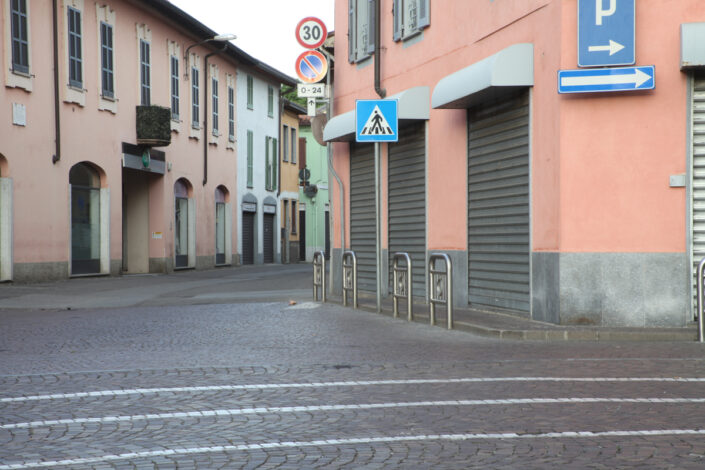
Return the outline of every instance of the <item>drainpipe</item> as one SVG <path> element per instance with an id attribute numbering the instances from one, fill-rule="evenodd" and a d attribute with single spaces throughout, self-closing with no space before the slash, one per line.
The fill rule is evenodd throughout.
<path id="1" fill-rule="evenodd" d="M 375 40 L 374 63 L 374 70 L 375 90 L 379 97 L 383 99 L 386 95 L 386 89 L 381 89 L 381 69 L 380 71 L 381 61 L 380 53 L 381 33 L 380 29 L 381 27 L 381 0 L 375 0 Z"/>
<path id="2" fill-rule="evenodd" d="M 208 67 L 208 58 L 226 50 L 227 44 L 226 42 L 222 48 L 208 54 L 204 58 L 204 95 L 205 93 L 204 102 L 204 140 L 203 144 L 204 148 L 204 167 L 203 186 L 207 185 L 208 173 L 208 142 L 209 138 L 208 133 L 208 104 L 209 100 L 208 91 L 208 85 L 211 80 Z"/>
<path id="3" fill-rule="evenodd" d="M 55 128 L 55 153 L 52 157 L 52 163 L 55 164 L 61 159 L 61 136 L 60 113 L 60 92 L 59 85 L 58 36 L 58 0 L 52 1 L 53 25 L 53 43 L 54 79 L 54 106 Z"/>

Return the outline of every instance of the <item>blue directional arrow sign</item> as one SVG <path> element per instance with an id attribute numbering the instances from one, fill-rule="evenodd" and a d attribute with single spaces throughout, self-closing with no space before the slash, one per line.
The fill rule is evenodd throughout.
<path id="1" fill-rule="evenodd" d="M 398 142 L 398 100 L 356 100 L 356 142 Z"/>
<path id="2" fill-rule="evenodd" d="M 655 88 L 655 66 L 640 66 L 638 67 L 627 67 L 598 69 L 562 70 L 558 71 L 558 93 L 566 93 L 608 92 L 623 91 L 651 90 Z"/>
<path id="3" fill-rule="evenodd" d="M 630 65 L 635 64 L 635 0 L 578 0 L 578 66 L 583 67 Z"/>

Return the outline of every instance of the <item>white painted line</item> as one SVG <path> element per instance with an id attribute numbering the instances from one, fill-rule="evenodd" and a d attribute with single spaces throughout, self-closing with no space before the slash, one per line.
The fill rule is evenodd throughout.
<path id="1" fill-rule="evenodd" d="M 346 381 L 303 383 L 258 384 L 240 385 L 225 385 L 182 387 L 170 387 L 108 390 L 57 394 L 32 395 L 17 397 L 10 397 L 0 398 L 0 403 L 96 397 L 113 397 L 125 395 L 144 395 L 164 393 L 178 393 L 211 392 L 246 390 L 284 389 L 338 387 L 393 385 L 444 384 L 480 383 L 505 382 L 647 382 L 696 383 L 705 383 L 705 378 L 698 377 L 579 377 L 482 377 L 478 378 L 432 379 L 371 380 L 367 381 Z"/>
<path id="2" fill-rule="evenodd" d="M 604 398 L 581 397 L 577 398 L 532 398 L 431 401 L 381 403 L 363 404 L 293 406 L 275 407 L 261 407 L 164 413 L 140 415 L 128 415 L 64 419 L 11 423 L 0 425 L 0 429 L 15 429 L 93 423 L 132 422 L 148 420 L 194 418 L 217 416 L 231 416 L 255 414 L 312 412 L 401 408 L 424 407 L 510 405 L 527 404 L 577 404 L 598 403 L 669 404 L 684 403 L 688 404 L 705 403 L 705 398 Z"/>
<path id="3" fill-rule="evenodd" d="M 697 436 L 705 436 L 705 430 L 691 429 L 669 429 L 665 430 L 607 431 L 596 432 L 590 431 L 573 431 L 529 434 L 509 432 L 500 433 L 432 434 L 427 435 L 344 438 L 329 440 L 299 441 L 300 442 L 279 441 L 256 444 L 248 444 L 206 447 L 180 448 L 152 451 L 136 452 L 121 454 L 111 454 L 95 457 L 69 459 L 50 461 L 33 461 L 4 465 L 0 465 L 0 470 L 20 470 L 32 468 L 48 468 L 63 466 L 73 466 L 123 460 L 142 459 L 166 456 L 186 455 L 273 449 L 278 449 L 387 443 L 418 441 L 434 441 L 445 440 L 449 441 L 482 440 L 539 439 L 560 439 L 564 438 L 577 439 L 581 438 L 626 437 L 686 435 Z"/>

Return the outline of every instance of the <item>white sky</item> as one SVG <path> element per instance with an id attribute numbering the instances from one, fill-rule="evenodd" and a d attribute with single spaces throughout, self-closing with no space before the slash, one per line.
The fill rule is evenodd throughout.
<path id="1" fill-rule="evenodd" d="M 296 40 L 295 31 L 297 23 L 305 17 L 313 16 L 322 20 L 330 33 L 334 27 L 334 0 L 170 0 L 173 4 L 182 9 L 208 27 L 220 34 L 232 33 L 238 37 L 232 42 L 238 47 L 259 60 L 296 79 L 295 60 L 305 50 Z"/>

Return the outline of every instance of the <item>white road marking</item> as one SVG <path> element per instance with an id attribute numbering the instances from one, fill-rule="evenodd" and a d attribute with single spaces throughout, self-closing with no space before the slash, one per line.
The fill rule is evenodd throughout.
<path id="1" fill-rule="evenodd" d="M 574 431 L 528 434 L 511 432 L 497 433 L 435 434 L 408 436 L 395 436 L 344 438 L 309 441 L 278 441 L 255 444 L 248 444 L 204 447 L 180 448 L 119 454 L 111 454 L 95 457 L 80 458 L 50 461 L 33 461 L 4 465 L 0 465 L 0 470 L 20 470 L 32 468 L 42 468 L 64 466 L 72 466 L 124 460 L 140 459 L 157 457 L 244 451 L 267 449 L 278 449 L 366 444 L 373 444 L 418 441 L 431 441 L 448 440 L 452 441 L 473 440 L 532 439 L 557 439 L 566 438 L 577 439 L 582 438 L 663 436 L 680 435 L 701 436 L 705 435 L 705 430 L 691 429 L 669 429 L 665 430 L 607 431 L 596 432 L 590 431 Z"/>
<path id="2" fill-rule="evenodd" d="M 0 429 L 13 429 L 93 423 L 134 422 L 148 420 L 194 418 L 221 416 L 231 416 L 255 414 L 284 413 L 359 410 L 419 407 L 470 406 L 512 405 L 525 404 L 580 404 L 597 403 L 668 404 L 687 403 L 685 404 L 705 403 L 705 398 L 602 398 L 580 397 L 578 398 L 533 398 L 461 400 L 404 402 L 360 404 L 318 405 L 301 406 L 259 407 L 164 413 L 64 419 L 11 423 L 0 425 Z"/>
<path id="3" fill-rule="evenodd" d="M 109 390 L 85 392 L 33 395 L 18 397 L 10 397 L 0 398 L 0 403 L 81 398 L 92 397 L 113 397 L 127 395 L 142 395 L 166 393 L 218 392 L 222 391 L 312 388 L 393 385 L 445 384 L 508 382 L 661 382 L 684 383 L 705 383 L 705 378 L 695 377 L 584 377 L 573 378 L 569 377 L 481 377 L 479 378 L 432 379 L 375 380 L 365 381 L 349 381 L 297 383 L 233 385 L 199 386 L 187 387 L 173 387 Z"/>

